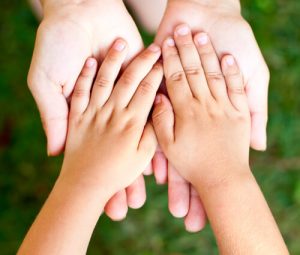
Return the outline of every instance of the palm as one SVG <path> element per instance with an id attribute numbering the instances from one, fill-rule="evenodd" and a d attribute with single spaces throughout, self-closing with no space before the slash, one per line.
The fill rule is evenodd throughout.
<path id="1" fill-rule="evenodd" d="M 66 20 L 53 23 L 46 20 L 42 23 L 38 31 L 32 63 L 29 75 L 29 83 L 31 88 L 40 108 L 44 125 L 48 140 L 48 149 L 50 153 L 55 155 L 62 151 L 64 145 L 67 126 L 68 109 L 66 100 L 72 92 L 75 82 L 86 59 L 90 56 L 94 56 L 100 60 L 105 54 L 108 48 L 116 38 L 122 37 L 128 41 L 131 49 L 128 60 L 142 49 L 142 41 L 137 29 L 130 17 L 127 13 L 121 16 L 120 20 L 113 17 L 111 21 L 105 20 L 108 25 L 104 26 L 100 22 L 93 25 L 93 29 L 86 28 L 78 19 L 75 24 L 72 20 Z M 48 107 L 44 110 L 42 107 Z M 51 108 L 47 106 L 51 104 Z"/>

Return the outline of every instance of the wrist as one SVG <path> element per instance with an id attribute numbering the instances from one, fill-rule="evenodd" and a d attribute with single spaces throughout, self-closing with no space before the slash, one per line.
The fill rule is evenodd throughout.
<path id="1" fill-rule="evenodd" d="M 102 7 L 105 6 L 105 8 L 109 5 L 113 5 L 117 4 L 121 5 L 123 4 L 123 0 L 40 0 L 44 11 L 45 15 L 48 13 L 53 11 L 58 12 L 62 12 L 66 13 L 69 9 L 70 14 L 74 12 L 74 9 L 87 7 L 87 9 L 91 8 L 97 11 L 97 9 Z"/>
<path id="2" fill-rule="evenodd" d="M 195 4 L 201 6 L 205 8 L 209 8 L 224 9 L 228 11 L 228 10 L 241 11 L 241 7 L 240 0 L 168 0 L 168 1 L 169 4 L 176 3 L 188 4 L 186 3 Z"/>
<path id="3" fill-rule="evenodd" d="M 223 164 L 219 167 L 211 165 L 208 167 L 207 171 L 203 171 L 203 169 L 196 171 L 196 173 L 201 173 L 203 174 L 194 177 L 195 183 L 193 183 L 194 187 L 195 187 L 199 194 L 201 194 L 213 191 L 219 191 L 223 192 L 227 187 L 233 186 L 237 183 L 240 183 L 246 181 L 253 180 L 253 176 L 249 164 L 237 163 L 239 164 Z"/>
<path id="4" fill-rule="evenodd" d="M 65 201 L 74 201 L 72 200 L 80 201 L 80 203 L 85 201 L 89 203 L 93 206 L 95 205 L 97 208 L 94 209 L 100 213 L 104 208 L 106 204 L 112 196 L 112 192 L 109 192 L 109 189 L 100 183 L 94 183 L 88 182 L 84 180 L 79 180 L 81 181 L 76 180 L 76 177 L 70 179 L 67 175 L 61 174 L 60 175 L 57 180 L 53 189 L 53 192 L 58 196 L 64 197 Z"/>

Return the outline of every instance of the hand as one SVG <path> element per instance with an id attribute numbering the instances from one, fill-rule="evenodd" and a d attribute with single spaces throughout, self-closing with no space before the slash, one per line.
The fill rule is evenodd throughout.
<path id="1" fill-rule="evenodd" d="M 153 122 L 159 143 L 169 161 L 185 179 L 192 183 L 200 196 L 206 211 L 219 248 L 220 254 L 231 254 L 233 250 L 240 254 L 289 254 L 286 246 L 270 210 L 251 172 L 249 165 L 249 155 L 251 124 L 250 113 L 242 74 L 235 60 L 232 55 L 225 55 L 220 62 L 213 46 L 207 34 L 203 32 L 195 35 L 193 43 L 192 35 L 186 24 L 177 28 L 177 33 L 182 32 L 175 42 L 172 38 L 167 39 L 163 45 L 164 72 L 166 77 L 166 84 L 170 101 L 163 95 L 157 96 L 153 113 Z"/>
<path id="2" fill-rule="evenodd" d="M 89 243 L 94 229 L 102 211 L 109 198 L 119 190 L 124 189 L 140 175 L 152 158 L 157 146 L 156 137 L 152 125 L 147 122 L 157 91 L 163 76 L 161 63 L 155 64 L 160 56 L 160 47 L 153 45 L 138 56 L 128 67 L 118 80 L 120 70 L 128 50 L 128 46 L 124 40 L 118 39 L 103 62 L 97 75 L 97 61 L 93 57 L 87 60 L 78 79 L 72 96 L 65 155 L 61 173 L 45 204 L 27 234 L 17 254 L 86 254 Z"/>
<path id="3" fill-rule="evenodd" d="M 155 133 L 151 124 L 146 123 L 155 98 L 156 93 L 162 81 L 163 71 L 160 63 L 155 64 L 161 55 L 159 46 L 152 45 L 137 57 L 126 69 L 120 79 L 116 82 L 128 48 L 123 40 L 119 39 L 114 44 L 101 66 L 92 89 L 92 85 L 96 72 L 96 60 L 91 58 L 86 63 L 77 81 L 72 98 L 64 162 L 59 180 L 77 186 L 99 191 L 99 196 L 103 196 L 104 192 L 109 197 L 128 186 L 136 180 L 152 159 L 157 146 Z M 90 96 L 91 87 L 92 91 Z"/>
<path id="4" fill-rule="evenodd" d="M 242 71 L 246 87 L 246 91 L 251 114 L 252 125 L 251 132 L 251 145 L 254 150 L 266 150 L 266 135 L 267 113 L 267 100 L 269 77 L 269 73 L 268 68 L 259 49 L 251 28 L 241 15 L 239 1 L 234 0 L 228 1 L 210 1 L 210 2 L 199 0 L 169 0 L 168 6 L 156 37 L 156 42 L 160 44 L 167 37 L 173 34 L 174 28 L 180 23 L 184 23 L 189 25 L 193 31 L 205 31 L 210 36 L 218 55 L 231 54 L 235 57 Z"/>
<path id="5" fill-rule="evenodd" d="M 101 0 L 77 1 L 74 4 L 72 0 L 67 1 L 43 0 L 44 12 L 44 18 L 39 27 L 38 31 L 31 65 L 28 77 L 28 81 L 29 87 L 36 101 L 41 114 L 43 125 L 47 136 L 48 144 L 48 151 L 49 155 L 57 155 L 64 149 L 67 130 L 68 106 L 68 100 L 73 90 L 77 78 L 86 59 L 91 56 L 101 60 L 114 40 L 119 37 L 123 37 L 129 43 L 130 47 L 125 64 L 144 47 L 137 28 L 122 2 L 118 0 Z M 131 207 L 138 208 L 144 204 L 146 197 L 144 181 L 142 175 L 135 183 L 125 190 L 121 191 L 112 198 L 105 208 L 106 213 L 114 220 L 123 219 L 126 215 L 128 209 L 127 204 Z"/>
<path id="6" fill-rule="evenodd" d="M 216 183 L 221 182 L 229 178 L 234 170 L 248 169 L 251 125 L 249 108 L 247 102 L 243 77 L 234 58 L 230 55 L 226 55 L 222 59 L 221 65 L 207 34 L 202 32 L 195 36 L 194 42 L 190 31 L 186 29 L 187 33 L 183 36 L 177 36 L 176 45 L 173 39 L 169 38 L 163 43 L 163 59 L 167 90 L 171 101 L 162 95 L 157 96 L 153 113 L 153 122 L 158 141 L 170 164 L 172 164 L 184 178 L 198 188 L 201 184 L 205 183 L 205 187 L 214 187 Z M 184 25 L 178 27 L 177 31 L 188 28 Z"/>
<path id="7" fill-rule="evenodd" d="M 211 1 L 191 0 L 169 0 L 168 5 L 163 18 L 156 37 L 156 43 L 161 44 L 167 37 L 172 35 L 176 26 L 181 23 L 185 23 L 189 25 L 194 32 L 201 31 L 207 32 L 210 36 L 218 55 L 231 54 L 235 57 L 242 71 L 246 85 L 246 91 L 252 119 L 251 138 L 251 147 L 258 150 L 264 150 L 266 146 L 267 101 L 269 76 L 269 72 L 249 25 L 243 18 L 240 13 L 240 6 L 238 0 L 224 1 Z M 200 229 L 201 224 L 197 227 L 189 223 L 196 222 L 203 222 L 204 218 L 200 219 L 190 215 L 191 207 L 199 211 L 193 215 L 204 215 L 199 199 L 189 198 L 190 190 L 188 183 L 181 178 L 174 170 L 169 171 L 169 207 L 173 215 L 178 216 L 183 216 L 187 214 L 187 217 L 192 219 L 186 222 L 187 229 Z M 165 176 L 166 173 L 159 172 L 159 176 Z M 173 177 L 170 177 L 176 175 L 176 182 L 172 181 Z M 193 201 L 197 201 L 197 205 L 193 205 Z M 168 179 L 164 177 L 164 180 Z"/>

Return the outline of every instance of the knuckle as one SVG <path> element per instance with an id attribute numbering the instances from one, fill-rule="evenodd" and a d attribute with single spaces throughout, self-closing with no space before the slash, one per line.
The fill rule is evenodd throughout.
<path id="1" fill-rule="evenodd" d="M 224 81 L 224 77 L 222 73 L 218 72 L 208 72 L 207 71 L 206 76 L 209 82 L 218 83 Z"/>
<path id="2" fill-rule="evenodd" d="M 141 82 L 140 85 L 140 92 L 143 94 L 148 94 L 148 93 L 153 91 L 153 84 L 150 82 L 145 80 Z"/>
<path id="3" fill-rule="evenodd" d="M 194 49 L 195 45 L 194 46 L 193 42 L 189 41 L 184 41 L 186 42 L 182 42 L 180 46 L 187 49 L 187 50 Z"/>
<path id="4" fill-rule="evenodd" d="M 110 81 L 108 79 L 101 75 L 99 75 L 99 76 L 96 80 L 94 84 L 94 85 L 98 87 L 102 87 L 105 88 L 110 86 Z"/>
<path id="5" fill-rule="evenodd" d="M 122 84 L 126 85 L 124 86 L 129 86 L 134 82 L 135 78 L 132 72 L 126 72 L 122 75 L 121 80 Z"/>
<path id="6" fill-rule="evenodd" d="M 125 122 L 123 130 L 127 133 L 128 132 L 135 132 L 139 126 L 139 118 L 138 118 L 134 116 L 130 118 L 127 118 L 129 119 L 125 121 Z"/>
<path id="7" fill-rule="evenodd" d="M 73 93 L 73 97 L 84 97 L 89 96 L 89 91 L 84 89 L 82 89 L 76 88 L 78 89 L 75 89 Z"/>
<path id="8" fill-rule="evenodd" d="M 207 112 L 208 116 L 212 119 L 217 119 L 223 116 L 224 116 L 224 112 L 221 108 L 220 106 L 215 103 L 210 103 L 212 102 L 208 103 L 207 102 L 206 109 L 207 107 Z"/>
<path id="9" fill-rule="evenodd" d="M 172 73 L 169 78 L 170 81 L 177 82 L 181 82 L 185 80 L 185 75 L 183 71 L 178 71 L 173 73 Z"/>
<path id="10" fill-rule="evenodd" d="M 89 69 L 87 68 L 83 68 L 82 73 L 81 71 L 80 77 L 85 78 L 89 78 L 91 75 L 91 73 Z"/>
<path id="11" fill-rule="evenodd" d="M 163 117 L 167 112 L 167 110 L 165 109 L 157 109 L 159 110 L 155 110 L 152 114 L 152 118 L 155 125 L 160 125 L 162 122 L 164 118 Z"/>
<path id="12" fill-rule="evenodd" d="M 119 61 L 121 53 L 120 55 L 120 52 L 116 51 L 112 51 L 107 55 L 106 60 L 109 64 L 111 64 Z"/>
<path id="13" fill-rule="evenodd" d="M 161 63 L 157 63 L 153 66 L 152 70 L 153 68 L 153 72 L 154 71 L 161 73 L 163 72 L 163 67 Z"/>
<path id="14" fill-rule="evenodd" d="M 250 118 L 250 114 L 247 115 L 247 114 L 242 113 L 238 111 L 236 111 L 230 115 L 233 120 L 239 123 L 243 123 L 247 122 Z"/>
<path id="15" fill-rule="evenodd" d="M 228 87 L 228 91 L 231 93 L 240 95 L 244 95 L 245 93 L 245 89 L 242 85 L 236 86 L 231 86 L 233 85 L 229 86 Z"/>
<path id="16" fill-rule="evenodd" d="M 185 68 L 185 73 L 190 76 L 199 76 L 201 73 L 201 68 L 196 66 L 195 64 L 194 66 L 190 66 Z"/>
<path id="17" fill-rule="evenodd" d="M 149 51 L 150 50 L 145 50 L 138 58 L 142 61 L 148 60 L 153 58 L 154 55 L 153 52 Z"/>

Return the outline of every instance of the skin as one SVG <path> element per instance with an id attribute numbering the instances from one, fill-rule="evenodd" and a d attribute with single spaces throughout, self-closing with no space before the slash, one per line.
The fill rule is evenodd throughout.
<path id="1" fill-rule="evenodd" d="M 190 31 L 176 40 L 169 38 L 163 43 L 163 65 L 169 99 L 163 95 L 158 95 L 156 99 L 152 118 L 155 131 L 160 145 L 167 158 L 182 176 L 194 186 L 201 199 L 217 241 L 220 254 L 289 254 L 287 249 L 269 208 L 251 172 L 249 165 L 249 151 L 251 136 L 251 117 L 247 99 L 243 77 L 235 59 L 230 55 L 225 55 L 220 62 L 213 46 L 207 34 L 202 32 L 197 34 L 193 37 Z M 188 26 L 182 25 L 177 27 L 176 31 Z M 182 151 L 183 146 L 186 150 Z"/>
<path id="2" fill-rule="evenodd" d="M 124 39 L 118 39 L 106 57 L 100 68 L 93 86 L 93 81 L 97 71 L 97 61 L 92 58 L 88 59 L 78 79 L 72 96 L 68 131 L 64 161 L 60 175 L 42 210 L 33 224 L 17 254 L 85 254 L 94 228 L 105 206 L 112 195 L 128 186 L 140 175 L 152 159 L 157 146 L 156 137 L 152 125 L 147 122 L 155 97 L 163 76 L 163 71 L 161 63 L 156 63 L 161 54 L 160 47 L 152 45 L 137 57 L 127 68 L 120 79 L 116 82 L 119 72 L 128 52 L 128 47 Z M 104 87 L 101 82 L 104 77 L 107 82 Z"/>
<path id="3" fill-rule="evenodd" d="M 32 60 L 28 77 L 28 84 L 38 106 L 48 142 L 48 154 L 53 156 L 61 153 L 64 149 L 66 137 L 69 111 L 68 102 L 73 91 L 75 83 L 84 63 L 88 57 L 95 57 L 98 61 L 102 60 L 111 44 L 119 37 L 125 38 L 129 45 L 126 59 L 123 64 L 123 69 L 135 55 L 143 49 L 142 40 L 135 24 L 121 0 L 101 0 L 77 1 L 67 0 L 63 1 L 53 0 L 42 0 L 44 17 L 38 29 Z M 131 186 L 114 195 L 105 207 L 106 214 L 114 220 L 120 220 L 125 218 L 129 207 L 138 208 L 142 206 L 147 198 L 142 174 Z"/>
<path id="4" fill-rule="evenodd" d="M 269 71 L 258 46 L 250 26 L 241 15 L 241 10 L 239 1 L 235 0 L 223 0 L 219 1 L 213 0 L 169 0 L 167 6 L 164 16 L 158 29 L 155 42 L 161 46 L 163 42 L 168 36 L 173 36 L 174 29 L 181 23 L 188 24 L 194 33 L 203 31 L 209 34 L 219 58 L 227 54 L 232 54 L 235 58 L 243 74 L 246 88 L 246 94 L 251 116 L 251 135 L 250 143 L 252 148 L 258 150 L 266 150 L 267 101 L 269 76 Z M 205 216 L 199 197 L 191 199 L 191 192 L 193 189 L 187 181 L 177 173 L 173 166 L 168 172 L 169 186 L 169 207 L 172 214 L 177 217 L 185 217 L 186 229 L 196 231 L 200 230 L 205 224 L 193 225 L 193 222 L 205 222 Z M 154 172 L 157 179 L 161 180 L 161 176 L 167 176 L 166 172 L 162 174 L 163 168 L 159 168 Z M 198 219 L 189 215 L 189 214 L 197 210 Z M 162 153 L 154 155 L 163 161 Z M 193 221 L 188 221 L 187 218 L 193 218 Z M 164 177 L 163 181 L 167 182 L 167 177 Z M 214 74 L 220 77 L 220 72 Z M 176 34 L 174 40 L 177 40 Z"/>
<path id="5" fill-rule="evenodd" d="M 96 59 L 88 59 L 77 81 L 72 99 L 65 157 L 60 175 L 48 199 L 24 240 L 18 254 L 86 254 L 90 239 L 101 212 L 111 195 L 123 188 L 136 179 L 152 158 L 157 146 L 156 136 L 161 147 L 168 159 L 181 175 L 192 183 L 201 198 L 217 240 L 220 254 L 289 254 L 265 200 L 250 170 L 249 163 L 249 152 L 251 125 L 249 111 L 243 78 L 235 60 L 230 54 L 222 58 L 221 64 L 206 33 L 197 34 L 194 39 L 190 33 L 182 38 L 188 44 L 180 45 L 170 38 L 163 45 L 163 64 L 170 101 L 163 95 L 155 96 L 163 76 L 161 63 L 155 64 L 160 55 L 159 47 L 153 46 L 140 55 L 127 69 L 115 85 L 116 79 L 127 50 L 119 45 L 125 42 L 118 39 L 101 66 L 91 93 L 90 92 L 96 71 Z M 154 101 L 155 105 L 152 118 L 153 126 L 147 121 Z M 98 86 L 102 76 L 108 79 L 107 86 Z M 222 75 L 217 78 L 211 75 L 211 71 L 221 71 Z M 186 145 L 186 150 L 182 153 L 181 147 Z M 193 64 L 193 69 L 185 68 Z M 113 157 L 118 152 L 119 157 Z"/>
<path id="6" fill-rule="evenodd" d="M 86 58 L 92 56 L 102 59 L 112 41 L 120 36 L 126 39 L 130 45 L 130 51 L 124 66 L 142 49 L 142 41 L 134 23 L 120 0 L 96 0 L 80 1 L 66 0 L 62 1 L 54 0 L 42 0 L 45 15 L 37 33 L 37 38 L 28 80 L 29 87 L 38 105 L 47 137 L 49 155 L 57 155 L 64 149 L 66 135 L 68 110 L 67 103 L 73 90 L 75 81 Z M 159 45 L 168 35 L 172 34 L 175 26 L 182 22 L 188 23 L 194 31 L 205 31 L 209 33 L 214 43 L 219 56 L 228 53 L 235 55 L 244 75 L 247 86 L 247 95 L 252 117 L 252 125 L 251 144 L 254 149 L 263 150 L 266 146 L 266 139 L 265 130 L 267 118 L 267 94 L 269 75 L 267 67 L 260 52 L 250 27 L 241 15 L 239 2 L 235 0 L 212 1 L 196 0 L 169 0 L 165 13 L 158 30 L 156 40 Z M 162 151 L 158 150 L 152 162 L 146 169 L 145 174 L 150 174 L 154 171 L 157 183 L 162 184 L 168 182 L 170 212 L 176 217 L 185 217 L 185 224 L 188 231 L 195 232 L 201 230 L 205 224 L 205 213 L 199 197 L 192 186 L 178 174 L 172 165 L 168 164 Z M 114 195 L 105 208 L 106 213 L 114 220 L 120 220 L 126 217 L 128 207 L 139 208 L 144 204 L 146 197 L 144 180 L 141 175 L 132 185 Z M 155 31 L 162 12 L 154 11 L 157 17 L 153 18 L 151 22 L 142 21 L 150 31 Z M 140 8 L 141 1 L 129 0 L 129 4 L 137 11 L 144 12 L 139 16 L 145 18 L 144 8 Z M 116 15 L 105 15 L 112 12 Z"/>

